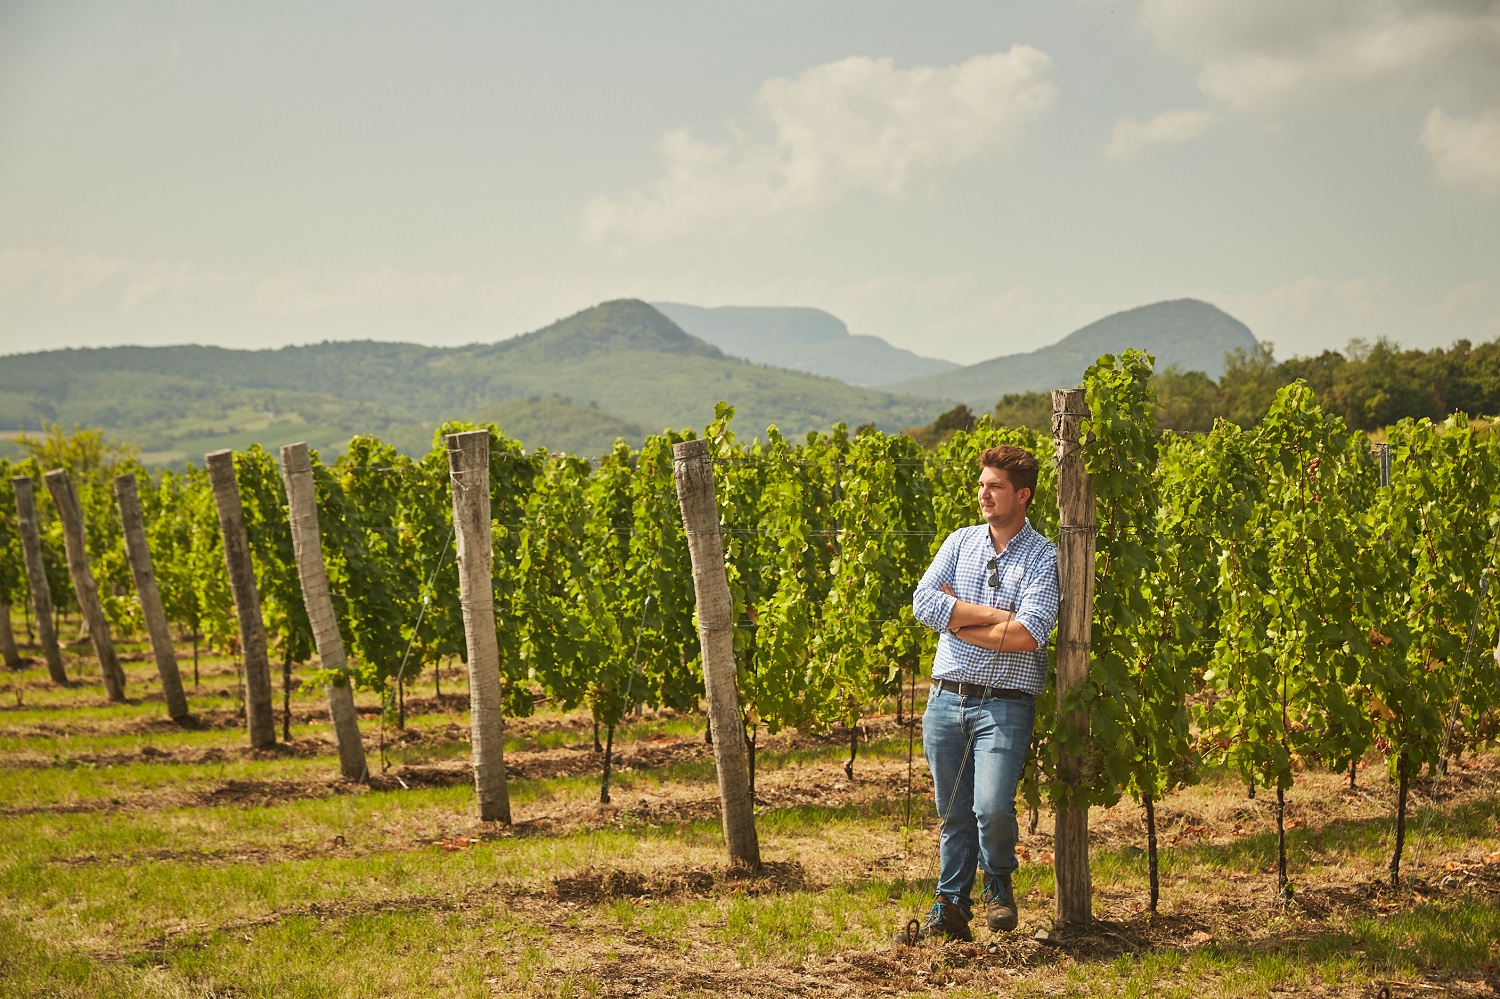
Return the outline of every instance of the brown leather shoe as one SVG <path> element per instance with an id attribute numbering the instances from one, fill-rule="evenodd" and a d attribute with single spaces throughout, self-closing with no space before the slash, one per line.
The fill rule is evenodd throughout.
<path id="1" fill-rule="evenodd" d="M 931 937 L 945 938 L 970 943 L 973 937 L 968 920 L 964 918 L 958 906 L 944 898 L 938 896 L 925 919 L 919 925 L 913 926 L 917 921 L 913 919 L 907 926 L 896 933 L 894 941 L 898 944 L 913 945 Z"/>
<path id="2" fill-rule="evenodd" d="M 1012 888 L 1010 872 L 998 876 L 986 875 L 986 883 L 980 899 L 985 903 L 987 925 L 992 932 L 1011 932 L 1018 926 L 1018 908 Z"/>

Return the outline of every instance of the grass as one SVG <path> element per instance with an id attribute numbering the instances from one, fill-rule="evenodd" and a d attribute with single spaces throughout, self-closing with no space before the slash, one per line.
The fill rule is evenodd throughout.
<path id="1" fill-rule="evenodd" d="M 758 830 L 768 870 L 756 879 L 726 871 L 711 758 L 698 717 L 647 714 L 617 729 L 613 804 L 601 807 L 591 725 L 578 714 L 545 713 L 510 726 L 512 828 L 478 822 L 467 770 L 467 715 L 432 698 L 430 669 L 415 689 L 406 734 L 385 726 L 391 767 L 372 787 L 340 781 L 318 690 L 295 693 L 292 748 L 252 753 L 232 719 L 234 671 L 223 659 L 205 659 L 192 705 L 206 724 L 182 731 L 165 720 L 147 661 L 127 662 L 131 703 L 109 706 L 85 662 L 69 660 L 82 684 L 53 690 L 38 666 L 4 677 L 23 703 L 0 705 L 0 994 L 11 996 L 379 996 L 839 994 L 1264 996 L 1285 991 L 1362 996 L 1386 982 L 1395 996 L 1442 990 L 1480 995 L 1500 953 L 1500 863 L 1485 863 L 1500 847 L 1500 768 L 1493 756 L 1472 760 L 1459 791 L 1424 790 L 1415 804 L 1405 893 L 1380 889 L 1390 845 L 1389 794 L 1382 776 L 1350 794 L 1330 775 L 1304 774 L 1289 798 L 1296 901 L 1276 900 L 1270 809 L 1221 776 L 1161 802 L 1163 906 L 1159 918 L 1147 918 L 1141 817 L 1128 803 L 1092 814 L 1096 930 L 1032 940 L 1049 922 L 1054 887 L 1045 814 L 1014 882 L 1022 904 L 1022 932 L 967 945 L 892 947 L 892 932 L 929 905 L 934 875 L 930 787 L 917 764 L 913 828 L 905 828 L 906 740 L 888 720 L 875 723 L 848 782 L 843 739 L 765 739 L 758 755 Z M 360 696 L 368 751 L 375 768 L 376 699 Z M 445 693 L 464 690 L 458 675 L 444 677 Z"/>

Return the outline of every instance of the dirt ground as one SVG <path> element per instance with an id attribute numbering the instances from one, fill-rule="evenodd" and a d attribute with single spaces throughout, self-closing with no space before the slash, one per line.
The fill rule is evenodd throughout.
<path id="1" fill-rule="evenodd" d="M 214 930 L 248 929 L 299 915 L 331 922 L 367 911 L 434 910 L 474 923 L 499 903 L 513 918 L 544 931 L 554 947 L 611 969 L 598 983 L 599 996 L 664 995 L 696 990 L 723 995 L 936 995 L 959 989 L 1068 994 L 1076 975 L 1122 959 L 1212 951 L 1252 958 L 1294 949 L 1300 942 L 1354 940 L 1351 925 L 1392 919 L 1424 905 L 1474 904 L 1500 910 L 1500 753 L 1461 759 L 1440 779 L 1419 779 L 1412 788 L 1411 810 L 1477 810 L 1490 817 L 1483 831 L 1456 845 L 1427 836 L 1419 822 L 1410 829 L 1401 891 L 1391 891 L 1383 863 L 1351 853 L 1350 838 L 1390 827 L 1394 792 L 1378 765 L 1362 770 L 1355 788 L 1341 775 L 1306 771 L 1288 796 L 1287 827 L 1297 838 L 1291 899 L 1279 897 L 1275 874 L 1275 802 L 1226 784 L 1172 795 L 1156 808 L 1163 868 L 1161 913 L 1151 916 L 1141 884 L 1097 873 L 1094 886 L 1096 922 L 1085 928 L 1053 926 L 1049 888 L 1036 880 L 1022 899 L 1021 930 L 969 944 L 891 944 L 794 966 L 738 964 L 704 927 L 689 927 L 676 950 L 609 922 L 604 910 L 622 902 L 644 907 L 713 898 L 825 897 L 852 876 L 843 858 L 831 853 L 769 863 L 756 877 L 719 868 L 663 865 L 646 872 L 598 865 L 518 888 L 498 883 L 454 897 L 415 897 L 361 904 L 313 904 Z M 518 809 L 510 828 L 459 818 L 440 830 L 396 827 L 379 849 L 466 851 L 495 838 L 558 836 L 594 829 L 665 829 L 718 818 L 719 800 L 711 775 L 712 749 L 700 734 L 657 734 L 615 743 L 613 800 L 601 805 L 596 794 L 602 761 L 583 712 L 510 721 L 506 772 L 514 782 L 577 779 L 570 792 L 543 796 Z M 932 788 L 921 757 L 920 734 L 885 714 L 864 724 L 851 780 L 842 765 L 850 734 L 760 736 L 756 796 L 761 813 L 809 807 L 869 812 L 887 829 L 913 827 L 905 846 L 869 861 L 857 876 L 898 886 L 931 877 Z M 409 727 L 366 734 L 372 773 L 368 783 L 346 781 L 327 767 L 294 779 L 230 777 L 54 804 L 0 803 L 0 816 L 210 807 L 247 808 L 375 791 L 464 785 L 471 781 L 464 693 L 408 697 Z M 306 692 L 295 707 L 304 734 L 267 752 L 234 744 L 174 744 L 167 736 L 235 729 L 242 725 L 222 669 L 204 673 L 224 694 L 181 728 L 163 716 L 79 717 L 67 709 L 108 704 L 86 681 L 58 714 L 19 702 L 0 704 L 0 738 L 58 740 L 59 750 L 20 749 L 0 756 L 0 768 L 27 769 L 314 759 L 335 754 L 326 714 Z M 1426 972 L 1411 982 L 1388 976 L 1362 992 L 1339 986 L 1312 988 L 1311 994 L 1492 996 L 1500 992 L 1500 943 L 1491 943 L 1491 958 L 1472 977 Z M 373 848 L 333 839 L 326 843 L 133 853 L 130 859 L 211 865 L 357 855 Z M 1097 857 L 1137 858 L 1147 846 L 1143 812 L 1130 801 L 1090 812 L 1090 848 Z M 1052 861 L 1051 816 L 1043 810 L 1033 831 L 1023 813 L 1019 855 L 1029 865 Z M 1246 853 L 1251 861 L 1218 877 L 1204 878 L 1190 858 L 1215 851 Z M 70 752 L 68 741 L 88 737 L 135 739 L 133 745 Z M 888 905 L 892 933 L 911 917 L 894 891 Z M 119 858 L 89 854 L 67 858 L 70 865 L 108 864 Z M 407 761 L 379 767 L 381 739 Z M 556 748 L 541 748 L 559 731 L 577 738 Z M 44 717 L 12 725 L 8 719 L 24 709 Z M 667 723 L 688 721 L 660 711 L 642 721 Z M 910 766 L 903 751 L 909 734 L 916 745 Z"/>

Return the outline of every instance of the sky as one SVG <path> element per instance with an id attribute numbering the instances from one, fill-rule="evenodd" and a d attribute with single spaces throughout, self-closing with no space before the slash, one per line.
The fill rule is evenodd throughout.
<path id="1" fill-rule="evenodd" d="M 1500 0 L 1026 0 L 971 2 L 511 2 L 10 0 L 0 6 L 0 354 L 68 347 L 202 343 L 244 349 L 357 338 L 449 345 L 514 337 L 606 299 L 817 307 L 897 346 L 966 364 L 1041 347 L 1106 314 L 1165 299 L 1200 297 L 1242 320 L 1282 358 L 1381 337 L 1422 349 L 1500 337 Z"/>

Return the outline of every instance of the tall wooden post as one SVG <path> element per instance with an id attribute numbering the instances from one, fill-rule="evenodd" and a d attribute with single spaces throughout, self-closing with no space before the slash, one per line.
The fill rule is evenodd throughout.
<path id="1" fill-rule="evenodd" d="M 494 615 L 491 508 L 489 490 L 489 430 L 478 430 L 445 437 L 449 462 L 457 556 L 471 695 L 471 737 L 476 790 L 482 821 L 512 822 L 503 755 L 503 725 L 498 642 Z"/>
<path id="2" fill-rule="evenodd" d="M 1090 415 L 1083 389 L 1053 390 L 1053 421 L 1060 521 L 1058 568 L 1060 599 L 1056 661 L 1059 729 L 1079 733 L 1088 731 L 1086 710 L 1062 711 L 1067 695 L 1088 682 L 1093 604 L 1096 514 L 1094 488 L 1084 465 L 1080 437 L 1080 421 Z M 1067 805 L 1056 812 L 1054 833 L 1055 915 L 1058 922 L 1082 925 L 1092 921 L 1092 896 L 1088 843 L 1088 808 Z M 1059 752 L 1059 773 L 1065 782 L 1077 780 L 1081 760 L 1065 750 Z"/>
<path id="3" fill-rule="evenodd" d="M 247 729 L 251 746 L 255 748 L 271 747 L 276 742 L 271 679 L 266 635 L 233 462 L 233 450 L 209 452 L 205 457 L 218 514 L 230 587 L 236 606 L 245 676 Z"/>
<path id="4" fill-rule="evenodd" d="M 104 684 L 110 701 L 119 702 L 125 700 L 125 677 L 114 647 L 109 627 L 89 565 L 86 544 L 86 531 L 81 506 L 66 470 L 55 469 L 45 473 L 44 480 L 53 497 L 63 528 L 67 561 L 78 604 L 86 622 L 90 638 L 100 664 Z"/>
<path id="5" fill-rule="evenodd" d="M 126 553 L 146 624 L 170 717 L 179 722 L 188 718 L 189 710 L 166 617 L 162 603 L 146 536 L 135 474 L 131 472 L 116 476 L 114 487 L 124 535 Z"/>
<path id="6" fill-rule="evenodd" d="M 736 665 L 733 649 L 733 607 L 726 573 L 708 442 L 695 440 L 674 444 L 674 476 L 691 558 L 706 693 L 722 810 L 723 826 L 731 864 L 757 871 L 761 866 L 751 794 L 743 725 L 737 698 Z"/>
<path id="7" fill-rule="evenodd" d="M 326 567 L 321 549 L 321 536 L 315 489 L 308 447 L 305 442 L 285 445 L 281 450 L 282 474 L 288 498 L 290 524 L 303 598 L 322 669 L 342 674 L 346 666 L 346 652 L 331 599 Z M 362 781 L 369 775 L 350 682 L 346 676 L 324 688 L 338 746 L 341 773 L 348 779 Z"/>
<path id="8" fill-rule="evenodd" d="M 17 508 L 18 530 L 22 540 L 23 556 L 36 624 L 36 636 L 43 650 L 50 677 L 55 683 L 65 686 L 69 683 L 62 660 L 53 622 L 53 609 L 47 580 L 36 515 L 32 480 L 28 475 L 11 479 Z"/>

